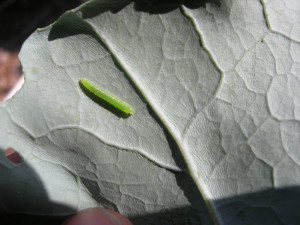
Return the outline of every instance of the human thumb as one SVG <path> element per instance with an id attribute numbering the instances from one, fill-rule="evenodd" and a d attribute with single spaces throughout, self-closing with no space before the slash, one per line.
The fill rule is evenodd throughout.
<path id="1" fill-rule="evenodd" d="M 88 209 L 80 212 L 76 214 L 63 223 L 63 225 L 132 225 L 132 224 L 127 218 L 116 212 L 111 210 L 100 208 L 91 208 L 93 209 Z"/>

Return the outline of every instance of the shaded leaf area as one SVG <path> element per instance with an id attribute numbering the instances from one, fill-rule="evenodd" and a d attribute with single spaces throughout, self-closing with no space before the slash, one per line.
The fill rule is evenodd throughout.
<path id="1" fill-rule="evenodd" d="M 213 4 L 217 6 L 220 6 L 221 2 L 220 0 L 134 0 L 136 10 L 145 11 L 145 12 L 154 13 L 166 13 L 181 7 L 183 5 L 189 8 L 194 9 L 201 7 L 205 7 L 207 3 Z"/>
<path id="2" fill-rule="evenodd" d="M 298 210 L 300 206 L 300 192 L 299 187 L 294 187 L 274 189 L 269 189 L 262 191 L 254 193 L 241 195 L 236 197 L 230 198 L 220 199 L 214 202 L 221 213 L 222 222 L 225 224 L 246 225 L 253 225 L 251 224 L 260 225 L 270 224 L 275 225 L 282 225 L 287 224 L 292 225 L 296 225 L 299 223 L 300 219 L 299 211 Z"/>
<path id="3" fill-rule="evenodd" d="M 213 4 L 219 7 L 222 1 L 218 0 L 160 0 L 162 1 L 156 0 L 115 0 L 111 1 L 102 0 L 98 1 L 92 1 L 81 8 L 82 18 L 91 18 L 96 16 L 104 12 L 109 11 L 113 13 L 116 13 L 123 9 L 125 6 L 133 2 L 135 3 L 135 9 L 138 11 L 142 11 L 154 14 L 168 13 L 179 8 L 183 5 L 189 8 L 194 8 L 205 7 L 206 4 Z"/>
<path id="4" fill-rule="evenodd" d="M 1 193 L 6 193 L 0 195 L 1 204 L 1 221 L 7 224 L 31 224 L 35 225 L 42 224 L 60 224 L 73 214 L 75 208 L 51 200 L 41 177 L 38 177 L 44 173 L 37 172 L 25 161 L 24 163 L 17 165 L 9 161 L 5 156 L 3 150 L 1 150 L 0 165 L 0 169 L 2 173 L 0 189 Z M 190 198 L 193 206 L 163 210 L 153 214 L 142 214 L 138 216 L 129 216 L 129 219 L 135 224 L 189 224 L 193 225 L 204 224 L 208 225 L 213 224 L 209 216 L 209 211 L 203 210 L 206 206 L 200 195 L 196 196 L 198 192 L 191 178 L 184 175 L 178 175 L 176 179 L 185 191 L 186 196 Z M 119 211 L 116 205 L 113 204 L 102 195 L 103 191 L 97 180 L 87 179 L 85 175 L 79 175 L 74 173 L 73 176 L 76 177 L 76 182 L 81 183 L 85 186 L 95 201 L 101 202 L 102 207 L 108 208 Z M 56 169 L 52 174 L 56 179 L 60 179 Z M 65 188 L 57 186 L 58 191 Z M 6 185 L 6 182 L 10 182 L 13 186 Z M 57 216 L 47 216 L 50 214 L 57 214 Z M 144 191 L 150 191 L 147 187 Z M 43 165 L 47 167 L 50 165 Z M 70 169 L 68 172 L 72 173 Z M 200 208 L 201 213 L 198 212 Z M 63 217 L 59 215 L 64 214 Z M 78 197 L 80 198 L 80 193 Z"/>
<path id="5" fill-rule="evenodd" d="M 242 195 L 237 197 L 222 199 L 215 201 L 215 205 L 217 205 L 221 212 L 224 224 L 247 225 L 252 225 L 254 220 L 257 225 L 271 224 L 278 225 L 288 224 L 296 225 L 300 219 L 300 216 L 297 209 L 300 207 L 300 193 L 298 187 L 289 187 L 291 188 L 274 189 L 266 190 L 261 192 Z M 168 210 L 167 211 L 154 214 L 149 214 L 142 216 L 129 218 L 136 223 L 155 219 L 151 224 L 156 225 L 190 224 L 212 224 L 210 220 L 203 215 L 201 215 L 193 209 L 187 207 L 187 208 Z M 63 216 L 59 217 L 55 216 L 46 216 L 6 213 L 0 213 L 1 219 L 6 224 L 18 224 L 23 225 L 27 224 L 38 225 L 42 223 L 45 224 L 60 224 L 70 216 Z M 286 199 L 293 199 L 296 201 L 286 201 Z"/>
<path id="6" fill-rule="evenodd" d="M 66 217 L 58 217 L 41 216 L 43 215 L 47 215 L 54 210 L 59 214 L 62 211 L 68 211 L 71 213 L 74 209 L 70 208 L 69 206 L 51 201 L 42 180 L 33 168 L 25 160 L 23 163 L 16 165 L 7 158 L 6 158 L 4 149 L 0 149 L 0 169 L 1 173 L 0 180 L 0 190 L 1 214 L 0 212 L 1 221 L 5 224 L 28 224 L 28 222 L 32 222 L 32 224 L 37 224 L 42 221 L 45 221 L 45 224 L 49 224 L 52 222 L 58 221 L 62 222 Z M 53 207 L 44 208 L 43 205 L 47 202 L 52 205 L 56 205 Z M 37 216 L 32 216 L 35 212 L 37 212 Z M 24 202 L 28 206 L 24 208 Z M 7 185 L 8 182 L 12 185 Z M 41 205 L 43 209 L 41 212 Z"/>

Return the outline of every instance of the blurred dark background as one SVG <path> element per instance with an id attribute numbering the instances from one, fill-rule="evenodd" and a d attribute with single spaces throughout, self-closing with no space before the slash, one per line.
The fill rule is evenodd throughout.
<path id="1" fill-rule="evenodd" d="M 2 0 L 0 3 L 0 47 L 6 50 L 19 50 L 23 43 L 31 33 L 32 33 L 38 28 L 44 27 L 54 22 L 61 15 L 67 10 L 73 9 L 85 1 L 79 0 L 52 0 L 48 1 L 34 0 Z"/>
<path id="2" fill-rule="evenodd" d="M 22 77 L 22 70 L 18 58 L 18 54 L 23 43 L 28 37 L 32 33 L 38 28 L 41 28 L 47 26 L 55 21 L 66 11 L 74 8 L 86 1 L 83 0 L 0 0 L 0 101 L 4 101 L 12 88 Z"/>

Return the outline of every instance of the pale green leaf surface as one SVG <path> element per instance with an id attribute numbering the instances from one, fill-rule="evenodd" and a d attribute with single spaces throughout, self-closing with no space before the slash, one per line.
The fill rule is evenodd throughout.
<path id="1" fill-rule="evenodd" d="M 17 149 L 25 158 L 25 164 L 14 167 L 1 156 L 0 163 L 3 174 L 0 188 L 8 193 L 1 201 L 1 209 L 13 212 L 62 215 L 89 207 L 100 206 L 114 209 L 133 219 L 138 224 L 187 224 L 211 224 L 201 194 L 207 202 L 212 215 L 222 224 L 257 224 L 297 224 L 299 216 L 295 209 L 299 206 L 300 158 L 300 93 L 300 51 L 298 25 L 298 14 L 287 13 L 300 7 L 295 0 L 293 6 L 281 6 L 282 18 L 276 16 L 276 6 L 284 1 L 236 1 L 222 0 L 220 6 L 208 3 L 203 7 L 182 6 L 163 13 L 151 13 L 136 9 L 133 3 L 122 1 L 93 1 L 76 10 L 66 13 L 58 22 L 33 34 L 24 45 L 20 56 L 26 78 L 25 86 L 13 99 L 0 105 L 0 148 L 4 150 L 9 147 Z M 120 117 L 110 110 L 95 103 L 81 91 L 78 81 L 85 76 L 135 107 L 136 113 L 126 118 Z M 292 31 L 283 28 L 285 23 L 294 27 Z M 13 195 L 19 191 L 23 196 L 18 198 Z M 195 183 L 189 178 L 188 171 Z"/>

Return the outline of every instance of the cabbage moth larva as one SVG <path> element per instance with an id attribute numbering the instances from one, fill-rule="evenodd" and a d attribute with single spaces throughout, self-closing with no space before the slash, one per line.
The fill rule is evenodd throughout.
<path id="1" fill-rule="evenodd" d="M 96 96 L 100 98 L 106 102 L 112 105 L 116 108 L 122 111 L 127 114 L 132 114 L 134 113 L 134 109 L 130 105 L 125 102 L 121 100 L 117 97 L 105 90 L 101 88 L 97 85 L 91 81 L 88 80 L 84 78 L 80 80 L 82 85 L 88 90 Z"/>

